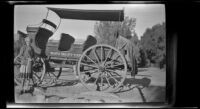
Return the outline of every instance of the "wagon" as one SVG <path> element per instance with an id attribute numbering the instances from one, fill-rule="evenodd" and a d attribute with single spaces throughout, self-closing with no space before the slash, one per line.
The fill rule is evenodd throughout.
<path id="1" fill-rule="evenodd" d="M 45 19 L 43 19 L 41 23 L 37 25 L 27 25 L 27 35 L 33 39 L 32 45 L 34 52 L 34 60 L 32 66 L 33 77 L 33 81 L 35 85 L 39 86 L 43 84 L 45 80 L 57 80 L 62 72 L 62 68 L 70 68 L 76 74 L 83 85 L 90 90 L 94 90 L 106 92 L 110 92 L 114 91 L 120 87 L 123 83 L 126 77 L 128 64 L 127 65 L 127 60 L 124 55 L 122 55 L 120 51 L 114 47 L 110 45 L 106 44 L 97 44 L 97 40 L 95 37 L 89 36 L 83 44 L 74 44 L 74 37 L 66 33 L 62 33 L 59 43 L 56 45 L 50 45 L 47 40 L 54 34 L 60 25 L 61 21 L 64 19 L 92 20 L 105 21 L 118 21 L 120 22 L 124 20 L 124 10 L 86 10 L 74 9 L 52 8 L 48 7 L 47 9 L 48 11 Z M 48 18 L 49 11 L 52 11 L 58 15 L 60 19 L 59 23 L 57 25 L 46 18 Z M 19 85 L 23 84 L 22 83 L 22 79 L 16 73 L 15 76 L 15 83 Z M 59 68 L 59 73 L 56 75 L 54 74 L 55 68 Z M 19 55 L 14 60 L 20 60 Z"/>

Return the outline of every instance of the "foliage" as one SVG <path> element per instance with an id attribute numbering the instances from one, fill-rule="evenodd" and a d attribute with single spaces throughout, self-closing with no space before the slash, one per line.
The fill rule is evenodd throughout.
<path id="1" fill-rule="evenodd" d="M 115 32 L 117 29 L 117 22 L 99 21 L 101 22 L 96 22 L 94 26 L 94 30 L 95 36 L 97 39 L 97 43 L 103 43 L 108 44 L 114 46 L 115 43 L 114 43 L 116 39 L 114 37 Z"/>
<path id="2" fill-rule="evenodd" d="M 133 42 L 134 48 L 134 53 L 138 61 L 140 60 L 139 45 L 139 40 L 137 34 L 134 32 L 136 24 L 136 20 L 135 18 L 125 17 L 124 21 L 122 22 L 113 22 L 109 21 L 105 22 L 106 21 L 96 22 L 96 24 L 94 26 L 94 31 L 96 39 L 97 37 L 98 43 L 102 43 L 109 44 L 109 45 L 114 46 L 115 44 L 115 40 L 116 40 L 114 36 L 115 36 L 117 32 L 123 37 L 127 38 L 128 39 L 132 42 Z"/>
<path id="3" fill-rule="evenodd" d="M 166 62 L 165 63 L 166 53 L 166 38 L 165 23 L 161 24 L 154 25 L 150 30 L 150 28 L 146 29 L 146 30 L 142 37 L 141 38 L 141 42 L 142 48 L 145 53 L 146 58 L 151 62 L 149 63 L 158 64 L 162 68 Z"/>
<path id="4" fill-rule="evenodd" d="M 132 33 L 135 34 L 134 32 L 136 24 L 136 19 L 135 18 L 125 17 L 123 22 L 121 24 L 119 30 L 119 34 L 124 37 L 128 39 L 131 39 L 133 35 L 132 34 Z M 136 35 L 135 37 L 137 37 Z"/>
<path id="5" fill-rule="evenodd" d="M 136 24 L 136 19 L 134 18 L 125 17 L 124 21 L 122 22 L 107 21 L 103 21 L 97 22 L 95 23 L 94 28 L 95 37 L 97 38 L 98 42 L 99 43 L 103 43 L 108 44 L 114 46 L 116 38 L 114 37 L 117 33 L 118 31 L 119 35 L 120 35 L 128 39 L 131 39 L 132 35 L 132 30 L 133 32 Z"/>

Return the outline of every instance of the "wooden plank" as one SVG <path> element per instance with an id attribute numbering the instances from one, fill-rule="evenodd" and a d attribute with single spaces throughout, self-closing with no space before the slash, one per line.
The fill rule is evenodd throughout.
<path id="1" fill-rule="evenodd" d="M 70 58 L 72 59 L 68 58 L 56 57 L 50 57 L 50 59 L 61 60 L 69 60 L 74 61 L 78 61 L 78 57 L 77 59 L 74 59 Z"/>
<path id="2" fill-rule="evenodd" d="M 56 67 L 69 68 L 73 68 L 74 65 L 64 64 L 56 64 L 50 63 L 51 68 L 52 67 Z"/>

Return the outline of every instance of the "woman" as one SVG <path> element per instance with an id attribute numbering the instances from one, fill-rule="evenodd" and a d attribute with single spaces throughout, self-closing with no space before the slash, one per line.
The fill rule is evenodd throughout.
<path id="1" fill-rule="evenodd" d="M 22 48 L 20 50 L 19 57 L 21 57 L 21 61 L 20 74 L 23 79 L 24 77 L 23 82 L 23 84 L 22 89 L 23 87 L 23 92 L 25 92 L 29 90 L 30 90 L 30 88 L 29 84 L 32 74 L 31 70 L 32 64 L 32 60 L 34 56 L 33 56 L 34 54 L 33 49 L 30 44 L 31 44 L 32 40 L 28 37 L 26 37 L 25 40 L 26 44 L 22 46 Z"/>

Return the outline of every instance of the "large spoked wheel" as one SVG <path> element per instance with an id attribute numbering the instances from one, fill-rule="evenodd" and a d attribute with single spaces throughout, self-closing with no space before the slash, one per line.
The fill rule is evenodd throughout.
<path id="1" fill-rule="evenodd" d="M 43 59 L 39 57 L 38 57 L 32 61 L 32 70 L 33 76 L 32 74 L 33 80 L 33 84 L 37 85 L 41 84 L 41 83 L 43 80 L 45 74 L 46 68 L 45 64 Z M 21 59 L 18 55 L 14 60 L 14 79 L 15 83 L 19 86 L 22 86 L 23 82 L 23 77 L 22 79 L 20 75 L 20 71 L 21 63 L 20 65 L 21 61 Z"/>
<path id="2" fill-rule="evenodd" d="M 38 86 L 39 85 L 43 82 L 44 76 L 46 72 L 46 66 L 43 58 L 39 57 L 38 57 L 36 58 L 35 58 L 32 65 L 33 79 L 34 84 Z"/>
<path id="3" fill-rule="evenodd" d="M 95 90 L 105 92 L 112 92 L 116 90 L 117 88 L 121 86 L 125 79 L 127 70 L 127 65 L 124 57 L 120 52 L 120 51 L 113 47 L 109 45 L 103 44 L 99 44 L 91 47 L 84 51 L 78 62 L 78 66 L 77 69 L 79 78 L 83 85 L 90 90 L 94 91 Z"/>

